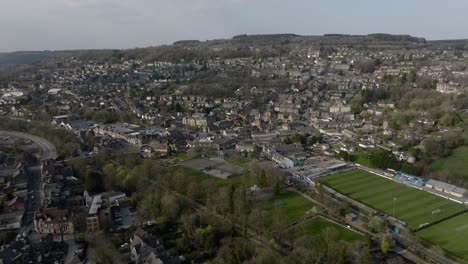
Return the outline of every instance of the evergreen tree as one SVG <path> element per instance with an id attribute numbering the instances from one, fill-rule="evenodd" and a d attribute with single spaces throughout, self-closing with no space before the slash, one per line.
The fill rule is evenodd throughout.
<path id="1" fill-rule="evenodd" d="M 382 237 L 381 246 L 381 250 L 383 254 L 387 254 L 389 250 L 390 246 L 387 235 L 385 235 Z"/>

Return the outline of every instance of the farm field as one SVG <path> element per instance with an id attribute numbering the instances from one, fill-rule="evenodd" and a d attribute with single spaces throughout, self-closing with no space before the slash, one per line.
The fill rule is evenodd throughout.
<path id="1" fill-rule="evenodd" d="M 348 242 L 352 242 L 360 240 L 364 241 L 365 237 L 360 234 L 328 220 L 322 217 L 317 217 L 305 223 L 295 227 L 288 231 L 288 237 L 292 239 L 298 238 L 304 235 L 321 236 L 323 231 L 328 227 L 333 228 L 338 232 L 338 240 Z"/>
<path id="2" fill-rule="evenodd" d="M 417 232 L 417 235 L 429 242 L 438 245 L 444 249 L 461 258 L 468 259 L 468 247 L 466 246 L 468 235 L 468 213 L 465 213 L 458 216 L 430 227 Z"/>
<path id="3" fill-rule="evenodd" d="M 414 229 L 419 227 L 419 225 L 439 220 L 467 208 L 466 206 L 459 204 L 421 190 L 416 189 L 370 173 L 366 171 L 356 169 L 320 178 L 321 183 L 351 198 L 392 216 L 395 209 L 394 217 L 406 223 L 409 228 Z M 440 213 L 432 214 L 435 210 L 440 210 Z"/>
<path id="4" fill-rule="evenodd" d="M 468 179 L 468 172 L 466 169 L 466 165 L 468 162 L 468 147 L 464 146 L 466 147 L 461 147 L 455 150 L 452 155 L 446 158 L 437 160 L 430 165 L 431 170 L 435 172 L 445 172 L 450 175 L 454 178 L 464 178 Z"/>

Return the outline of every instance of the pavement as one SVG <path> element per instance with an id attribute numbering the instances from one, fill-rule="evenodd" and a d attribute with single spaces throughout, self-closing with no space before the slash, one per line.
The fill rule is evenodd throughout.
<path id="1" fill-rule="evenodd" d="M 45 139 L 40 137 L 25 133 L 16 131 L 8 131 L 0 130 L 0 136 L 7 136 L 20 138 L 25 140 L 29 140 L 33 142 L 38 145 L 41 149 L 41 158 L 44 159 L 56 159 L 58 156 L 56 148 L 54 145 Z"/>
<path id="2" fill-rule="evenodd" d="M 75 242 L 74 235 L 69 235 L 65 236 L 64 234 L 64 241 L 68 246 L 67 254 L 64 264 L 71 263 L 71 261 L 75 255 L 75 251 L 78 249 L 78 245 Z M 53 239 L 57 241 L 61 241 L 61 239 L 59 236 L 59 240 L 56 240 L 55 238 Z"/>

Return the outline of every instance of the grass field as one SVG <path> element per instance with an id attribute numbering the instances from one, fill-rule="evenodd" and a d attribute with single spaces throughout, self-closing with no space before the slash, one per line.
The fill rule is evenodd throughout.
<path id="1" fill-rule="evenodd" d="M 458 216 L 425 229 L 424 229 L 417 233 L 417 235 L 429 242 L 440 246 L 446 250 L 457 256 L 461 258 L 468 259 L 468 249 L 467 245 L 468 233 L 468 212 Z"/>
<path id="2" fill-rule="evenodd" d="M 252 160 L 252 159 L 236 156 L 228 156 L 224 158 L 225 161 L 232 164 L 246 168 L 247 168 L 249 164 Z"/>
<path id="3" fill-rule="evenodd" d="M 412 229 L 417 228 L 420 224 L 429 223 L 440 219 L 467 208 L 465 206 L 448 200 L 421 190 L 406 186 L 362 170 L 356 170 L 358 169 L 320 178 L 320 182 L 329 187 L 345 195 L 374 208 L 384 212 L 391 216 L 395 207 L 395 217 L 407 223 L 408 227 Z M 442 210 L 440 214 L 432 215 L 432 212 L 438 209 Z"/>
<path id="4" fill-rule="evenodd" d="M 209 175 L 203 172 L 186 167 L 180 166 L 176 166 L 175 168 L 192 177 L 199 181 L 211 181 L 220 186 L 225 186 L 229 184 L 231 182 L 234 184 L 243 184 L 247 187 L 250 187 L 257 183 L 257 178 L 254 176 L 250 175 L 250 173 L 246 173 L 242 175 L 231 178 L 233 179 L 226 180 Z"/>
<path id="5" fill-rule="evenodd" d="M 367 153 L 363 151 L 358 151 L 360 152 L 355 153 L 356 158 L 355 163 L 356 163 L 369 167 L 373 167 L 371 162 L 369 158 Z"/>
<path id="6" fill-rule="evenodd" d="M 430 167 L 432 171 L 436 172 L 440 172 L 445 171 L 450 175 L 455 178 L 455 177 L 460 178 L 468 178 L 468 170 L 466 170 L 466 165 L 468 162 L 468 147 L 462 147 L 455 150 L 452 155 L 444 159 L 440 159 L 432 163 Z"/>
<path id="7" fill-rule="evenodd" d="M 181 161 L 185 161 L 188 160 L 193 159 L 193 156 L 191 156 L 187 154 L 177 154 L 174 158 Z"/>
<path id="8" fill-rule="evenodd" d="M 271 211 L 274 206 L 279 205 L 285 209 L 285 213 L 284 217 L 286 217 L 289 224 L 292 224 L 301 220 L 306 216 L 306 212 L 312 209 L 316 205 L 311 202 L 300 195 L 296 193 L 289 191 L 282 191 L 280 194 L 265 204 L 263 208 L 268 211 Z"/>
<path id="9" fill-rule="evenodd" d="M 339 241 L 352 242 L 360 240 L 364 241 L 365 237 L 362 235 L 326 219 L 321 217 L 317 217 L 312 220 L 300 225 L 293 228 L 288 232 L 288 237 L 291 239 L 295 239 L 300 237 L 304 235 L 317 236 L 321 236 L 323 231 L 328 227 L 333 228 L 338 232 L 338 237 Z"/>

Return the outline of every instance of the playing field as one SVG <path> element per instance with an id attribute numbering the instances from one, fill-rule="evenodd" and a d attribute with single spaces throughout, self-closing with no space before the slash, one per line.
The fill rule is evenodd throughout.
<path id="1" fill-rule="evenodd" d="M 465 206 L 448 200 L 421 190 L 416 189 L 370 173 L 366 171 L 356 169 L 320 178 L 321 183 L 341 193 L 358 201 L 392 216 L 395 208 L 395 217 L 407 223 L 409 228 L 414 229 L 425 223 L 430 223 L 460 211 L 466 208 Z M 433 215 L 434 210 L 440 210 L 439 213 Z"/>
<path id="2" fill-rule="evenodd" d="M 304 235 L 317 236 L 322 236 L 323 232 L 326 228 L 332 228 L 336 230 L 338 235 L 338 240 L 342 241 L 351 242 L 360 240 L 364 241 L 366 237 L 354 231 L 337 224 L 326 219 L 321 217 L 317 217 L 305 223 L 295 227 L 288 231 L 288 237 L 292 239 L 298 238 Z"/>
<path id="3" fill-rule="evenodd" d="M 417 233 L 417 235 L 426 240 L 432 243 L 440 246 L 446 250 L 461 258 L 468 259 L 468 249 L 467 245 L 468 237 L 468 212 L 458 216 L 425 229 L 424 229 Z"/>

